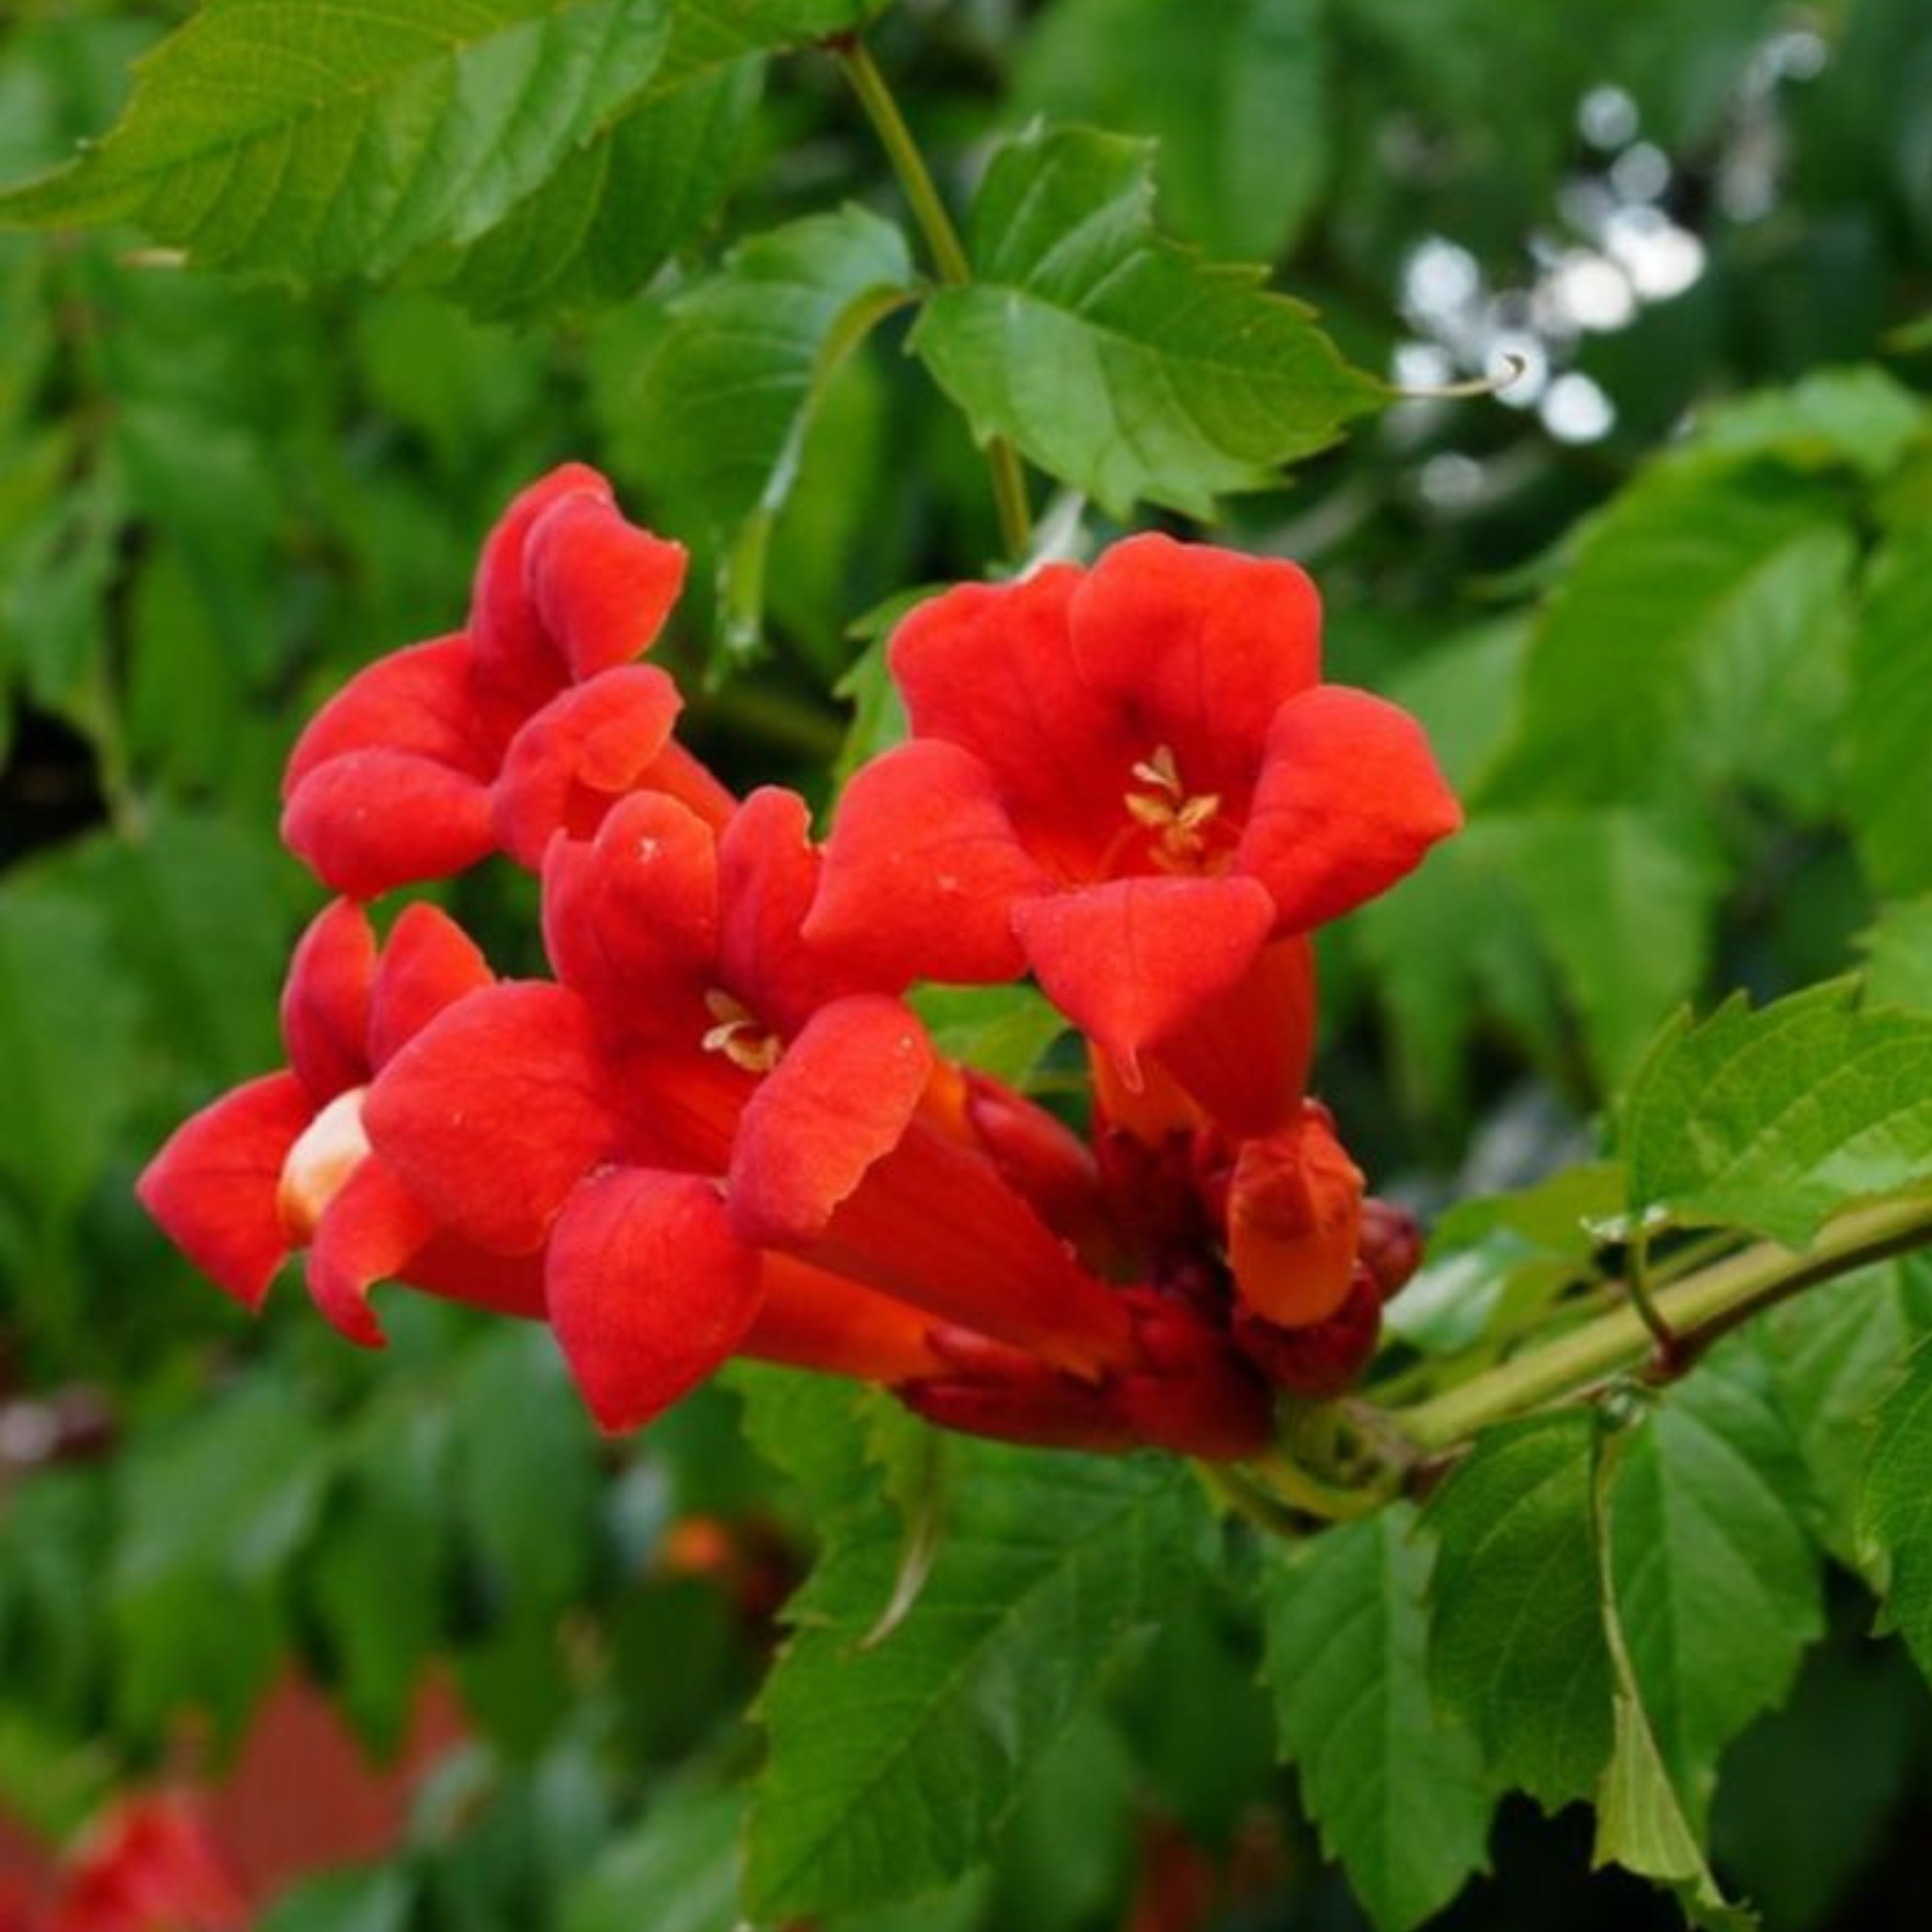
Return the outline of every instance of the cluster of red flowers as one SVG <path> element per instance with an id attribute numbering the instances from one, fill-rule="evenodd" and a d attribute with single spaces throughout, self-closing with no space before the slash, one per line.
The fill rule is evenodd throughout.
<path id="1" fill-rule="evenodd" d="M 820 845 L 802 799 L 776 788 L 736 799 L 673 737 L 679 695 L 644 652 L 681 588 L 684 553 L 626 522 L 596 472 L 568 466 L 524 493 L 488 540 L 466 628 L 374 664 L 322 709 L 296 746 L 286 778 L 286 841 L 337 893 L 297 950 L 282 1008 L 289 1067 L 240 1088 L 186 1123 L 142 1176 L 142 1200 L 199 1265 L 252 1307 L 290 1250 L 304 1247 L 314 1299 L 346 1334 L 378 1342 L 368 1292 L 388 1279 L 548 1322 L 598 1421 L 624 1429 L 655 1414 L 736 1352 L 874 1380 L 944 1425 L 1041 1443 L 1239 1457 L 1266 1442 L 1274 1388 L 1332 1393 L 1372 1347 L 1381 1302 L 1414 1264 L 1413 1230 L 1372 1200 L 1324 1110 L 1305 1096 L 1314 1012 L 1310 930 L 1390 886 L 1460 818 L 1417 724 L 1378 698 L 1320 682 L 1316 593 L 1295 566 L 1147 535 L 1011 584 L 959 587 L 915 610 L 890 649 L 912 735 L 854 776 Z M 915 981 L 985 985 L 1030 976 L 1088 1042 L 1094 1079 L 1088 1135 L 978 1071 L 944 1060 L 904 996 Z M 550 979 L 500 981 L 450 919 L 411 903 L 378 940 L 364 902 L 496 854 L 540 872 Z"/>

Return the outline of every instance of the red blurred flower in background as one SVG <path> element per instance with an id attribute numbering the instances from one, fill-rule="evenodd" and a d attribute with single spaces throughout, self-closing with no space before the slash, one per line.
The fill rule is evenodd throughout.
<path id="1" fill-rule="evenodd" d="M 238 1932 L 250 1922 L 249 1904 L 196 1810 L 184 1797 L 150 1792 L 126 1798 L 96 1826 L 63 1874 L 56 1894 L 44 1916 L 33 1923 L 34 1932 Z"/>

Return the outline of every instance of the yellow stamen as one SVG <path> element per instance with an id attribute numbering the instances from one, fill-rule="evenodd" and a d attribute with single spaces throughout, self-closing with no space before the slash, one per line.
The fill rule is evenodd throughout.
<path id="1" fill-rule="evenodd" d="M 736 998 L 720 989 L 712 989 L 705 994 L 705 1006 L 716 1023 L 704 1033 L 700 1042 L 704 1051 L 720 1052 L 734 1064 L 746 1071 L 759 1074 L 768 1073 L 777 1064 L 783 1049 L 777 1034 L 762 1029 L 754 1016 Z"/>
<path id="2" fill-rule="evenodd" d="M 1156 868 L 1170 873 L 1198 870 L 1208 849 L 1205 829 L 1220 813 L 1222 800 L 1218 793 L 1186 796 L 1174 753 L 1164 744 L 1131 767 L 1132 775 L 1154 790 L 1125 793 L 1123 801 L 1131 818 L 1157 836 L 1148 855 Z"/>

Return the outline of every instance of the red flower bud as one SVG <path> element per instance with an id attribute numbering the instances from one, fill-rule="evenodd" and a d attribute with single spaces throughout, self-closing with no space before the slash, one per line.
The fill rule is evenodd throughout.
<path id="1" fill-rule="evenodd" d="M 1374 1276 L 1384 1303 L 1393 1299 L 1414 1275 L 1421 1262 L 1424 1245 L 1420 1231 L 1413 1216 L 1403 1208 L 1378 1197 L 1369 1196 L 1362 1203 L 1358 1256 Z"/>

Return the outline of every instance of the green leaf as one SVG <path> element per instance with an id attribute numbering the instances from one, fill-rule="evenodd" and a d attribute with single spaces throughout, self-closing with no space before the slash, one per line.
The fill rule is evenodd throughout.
<path id="1" fill-rule="evenodd" d="M 666 58 L 666 79 L 699 68 L 734 62 L 746 53 L 802 44 L 861 28 L 894 5 L 896 0 L 674 0 L 675 27 L 672 52 Z"/>
<path id="2" fill-rule="evenodd" d="M 191 1705 L 207 1708 L 224 1736 L 233 1736 L 271 1676 L 283 1638 L 278 1585 L 284 1568 L 312 1532 L 334 1469 L 329 1446 L 285 1388 L 256 1377 L 217 1403 L 182 1418 L 159 1436 L 139 1441 L 122 1459 L 118 1510 L 121 1528 L 108 1585 L 108 1607 L 116 1639 L 118 1706 L 128 1722 L 146 1728 Z"/>
<path id="3" fill-rule="evenodd" d="M 1753 1010 L 1739 995 L 1699 1025 L 1683 1017 L 1661 1034 L 1633 1078 L 1620 1128 L 1634 1210 L 1663 1210 L 1682 1222 L 1744 1226 L 1792 1247 L 1802 1246 L 1832 1214 L 1859 1200 L 1911 1189 L 1932 1180 L 1932 1015 L 1858 1010 L 1856 982 L 1841 980 Z"/>
<path id="4" fill-rule="evenodd" d="M 940 1052 L 1017 1088 L 1027 1088 L 1049 1048 L 1067 1030 L 1066 1019 L 1036 989 L 1029 986 L 992 987 L 922 987 L 915 991 L 911 1002 L 932 1034 Z"/>
<path id="5" fill-rule="evenodd" d="M 904 236 L 893 226 L 856 206 L 831 214 L 812 215 L 740 244 L 718 274 L 680 296 L 630 386 L 626 436 L 644 453 L 646 479 L 686 501 L 730 543 L 724 616 L 728 639 L 742 647 L 756 640 L 762 612 L 764 563 L 772 524 L 795 483 L 805 433 L 832 376 L 881 319 L 910 298 L 914 273 Z"/>
<path id="6" fill-rule="evenodd" d="M 1754 1922 L 1725 1902 L 1709 1868 L 1700 1837 L 1667 1768 L 1648 1713 L 1621 1615 L 1606 1522 L 1611 1511 L 1607 1495 L 1619 1474 L 1625 1438 L 1612 1438 L 1598 1460 L 1596 1494 L 1598 1559 L 1604 1634 L 1615 1686 L 1612 1754 L 1598 1792 L 1594 1865 L 1612 1863 L 1672 1886 L 1690 1922 L 1709 1932 L 1747 1932 Z"/>
<path id="7" fill-rule="evenodd" d="M 491 1331 L 473 1348 L 456 1391 L 453 1413 L 454 1502 L 503 1598 L 514 1614 L 542 1616 L 572 1601 L 590 1574 L 598 1488 L 596 1438 L 549 1336 L 513 1325 Z"/>
<path id="8" fill-rule="evenodd" d="M 1914 1797 L 1926 1710 L 1924 1692 L 1900 1646 L 1869 1643 L 1862 1635 L 1813 1652 L 1786 1708 L 1754 1726 L 1726 1755 L 1712 1818 L 1712 1852 L 1722 1868 L 1762 1912 L 1769 1932 L 1822 1932 L 1858 1888 L 1900 1825 L 1901 1808 Z"/>
<path id="9" fill-rule="evenodd" d="M 1156 166 L 1162 204 L 1179 232 L 1224 258 L 1274 261 L 1288 248 L 1312 210 L 1326 176 L 1331 132 L 1326 124 L 1328 61 L 1319 0 L 1204 0 L 1179 9 L 1162 0 L 1066 0 L 1045 12 L 1019 44 L 1014 96 L 1016 109 L 1157 140 Z"/>
<path id="10" fill-rule="evenodd" d="M 1846 712 L 1840 758 L 1846 805 L 1859 858 L 1875 889 L 1882 893 L 1906 895 L 1932 886 L 1932 760 L 1925 756 L 1924 693 L 1932 685 L 1932 532 L 1918 529 L 1888 542 L 1874 560 L 1851 649 L 1851 694 Z"/>
<path id="11" fill-rule="evenodd" d="M 1487 855 L 1523 903 L 1581 1016 L 1592 1060 L 1607 1088 L 1619 1084 L 1670 1012 L 1699 990 L 1708 964 L 1710 920 L 1725 879 L 1712 857 L 1680 823 L 1655 814 L 1612 808 L 1598 812 L 1546 812 L 1488 819 L 1480 825 Z"/>
<path id="12" fill-rule="evenodd" d="M 1431 1706 L 1425 1664 L 1426 1622 L 1424 1600 L 1436 1552 L 1409 1505 L 1398 1504 L 1360 1522 L 1330 1528 L 1276 1559 L 1265 1578 L 1268 1656 L 1283 1754 L 1298 1766 L 1304 1800 L 1378 1932 L 1405 1932 L 1448 1903 L 1472 1874 L 1484 1868 L 1492 1797 L 1484 1786 L 1472 1733 L 1439 1723 Z"/>
<path id="13" fill-rule="evenodd" d="M 1742 772 L 1773 788 L 1790 779 L 1789 748 L 1804 750 L 1803 770 L 1815 772 L 1821 704 L 1828 718 L 1837 693 L 1835 658 L 1819 643 L 1839 629 L 1852 545 L 1835 492 L 1828 486 L 1759 468 L 1732 472 L 1684 464 L 1658 470 L 1588 525 L 1573 565 L 1540 613 L 1532 640 L 1514 741 L 1492 772 L 1481 796 L 1490 804 L 1672 802 L 1689 790 Z"/>
<path id="14" fill-rule="evenodd" d="M 1700 454 L 1729 459 L 1744 456 L 1771 456 L 1804 466 L 1845 465 L 1876 481 L 1894 468 L 1928 429 L 1928 414 L 1925 403 L 1882 370 L 1868 364 L 1816 370 L 1790 386 L 1758 391 L 1717 405 L 1700 416 L 1690 434 Z"/>
<path id="15" fill-rule="evenodd" d="M 1459 1203 L 1438 1222 L 1430 1236 L 1428 1258 L 1418 1274 L 1384 1312 L 1388 1332 L 1430 1354 L 1454 1354 L 1475 1342 L 1488 1330 L 1493 1318 L 1532 1298 L 1544 1302 L 1594 1274 L 1600 1224 L 1621 1212 L 1625 1192 L 1622 1170 L 1613 1162 L 1592 1162 L 1561 1169 L 1528 1188 L 1502 1195 L 1474 1196 Z"/>
<path id="16" fill-rule="evenodd" d="M 1881 1577 L 1886 1615 L 1901 1633 L 1922 1673 L 1932 1679 L 1932 1344 L 1921 1342 L 1879 1408 L 1858 1508 L 1858 1538 L 1867 1571 Z"/>
<path id="17" fill-rule="evenodd" d="M 641 99 L 568 157 L 541 186 L 461 252 L 444 274 L 432 271 L 428 278 L 476 314 L 493 320 L 586 310 L 630 296 L 705 229 L 722 206 L 739 163 L 762 88 L 764 62 L 752 55 L 728 64 L 700 67 L 677 82 L 651 86 Z"/>
<path id="18" fill-rule="evenodd" d="M 1599 1606 L 1593 1504 L 1596 1418 L 1585 1412 L 1568 1412 L 1485 1432 L 1430 1504 L 1424 1519 L 1439 1544 L 1431 1589 L 1429 1678 L 1437 1701 L 1474 1731 L 1492 1776 L 1502 1785 L 1523 1788 L 1550 1811 L 1593 1792 L 1612 1744 L 1612 1684 Z"/>
<path id="19" fill-rule="evenodd" d="M 406 1873 L 388 1866 L 332 1873 L 307 1881 L 280 1896 L 261 1922 L 260 1932 L 408 1932 L 415 1905 L 414 1888 Z"/>
<path id="20" fill-rule="evenodd" d="M 1894 1261 L 1820 1284 L 1762 1316 L 1754 1330 L 1778 1400 L 1804 1460 L 1810 1492 L 1818 1503 L 1818 1532 L 1826 1547 L 1849 1568 L 1858 1568 L 1862 1558 L 1856 1527 L 1857 1510 L 1880 1400 L 1895 1382 L 1900 1364 L 1932 1325 L 1932 1282 L 1921 1262 Z"/>
<path id="21" fill-rule="evenodd" d="M 449 1542 L 443 1505 L 446 1433 L 440 1411 L 415 1407 L 410 1411 L 373 1418 L 316 1545 L 308 1594 L 332 1643 L 336 1669 L 333 1687 L 338 1703 L 369 1748 L 380 1756 L 392 1756 L 400 1744 L 425 1666 L 443 1639 L 443 1594 Z"/>
<path id="22" fill-rule="evenodd" d="M 1159 236 L 1154 224 L 1150 152 L 1146 144 L 1086 129 L 1035 130 L 1002 147 L 989 167 L 972 212 L 973 281 L 936 292 L 914 332 L 911 344 L 984 441 L 1003 435 L 1046 472 L 1084 491 L 1118 517 L 1144 500 L 1206 518 L 1224 493 L 1270 487 L 1286 464 L 1333 442 L 1347 420 L 1377 406 L 1381 386 L 1345 364 L 1303 305 L 1264 290 L 1258 271 L 1204 262 Z"/>
<path id="23" fill-rule="evenodd" d="M 134 989 L 116 970 L 109 928 L 95 906 L 16 882 L 0 889 L 0 1064 L 6 1067 L 6 1103 L 0 1108 L 0 1184 L 11 1180 L 54 1217 L 71 1213 L 83 1199 L 112 1151 L 130 1101 L 136 1066 Z"/>
<path id="24" fill-rule="evenodd" d="M 425 246 L 476 236 L 529 193 L 650 77 L 670 35 L 668 0 L 365 0 L 354 8 L 307 0 L 212 0 L 142 63 L 129 107 L 109 135 L 62 171 L 0 196 L 0 221 L 48 227 L 130 220 L 202 262 L 322 278 L 357 273 L 380 276 Z"/>
<path id="25" fill-rule="evenodd" d="M 1865 1002 L 1870 1007 L 1902 1006 L 1922 1011 L 1932 1010 L 1932 897 L 1892 904 L 1882 908 L 1877 921 L 1859 938 L 1859 944 L 1868 956 Z"/>
<path id="26" fill-rule="evenodd" d="M 610 1844 L 563 1900 L 560 1932 L 638 1932 L 640 1910 L 648 1909 L 651 1932 L 732 1932 L 740 1922 L 737 1903 L 742 1802 L 738 1792 L 673 1789 L 655 1800 L 638 1828 Z"/>
<path id="27" fill-rule="evenodd" d="M 1804 1468 L 1762 1362 L 1749 1346 L 1730 1346 L 1669 1392 L 1621 1442 L 1603 1503 L 1607 1587 L 1648 1732 L 1692 1831 L 1702 1833 L 1720 1752 L 1754 1716 L 1779 1704 L 1790 1688 L 1804 1648 L 1822 1633 L 1821 1559 L 1802 1520 L 1809 1502 Z"/>
<path id="28" fill-rule="evenodd" d="M 881 1643 L 860 1647 L 891 1593 L 902 1540 L 892 1513 L 877 1508 L 847 1519 L 790 1612 L 794 1633 L 757 1706 L 771 1749 L 754 1802 L 749 1840 L 747 1904 L 759 1917 L 784 1917 L 908 1898 L 962 1874 L 981 1857 L 1030 1772 L 1066 1730 L 1123 1647 L 1152 1627 L 1184 1569 L 1200 1517 L 1186 1478 L 1156 1462 L 975 1450 L 929 1580 L 914 1609 Z"/>

